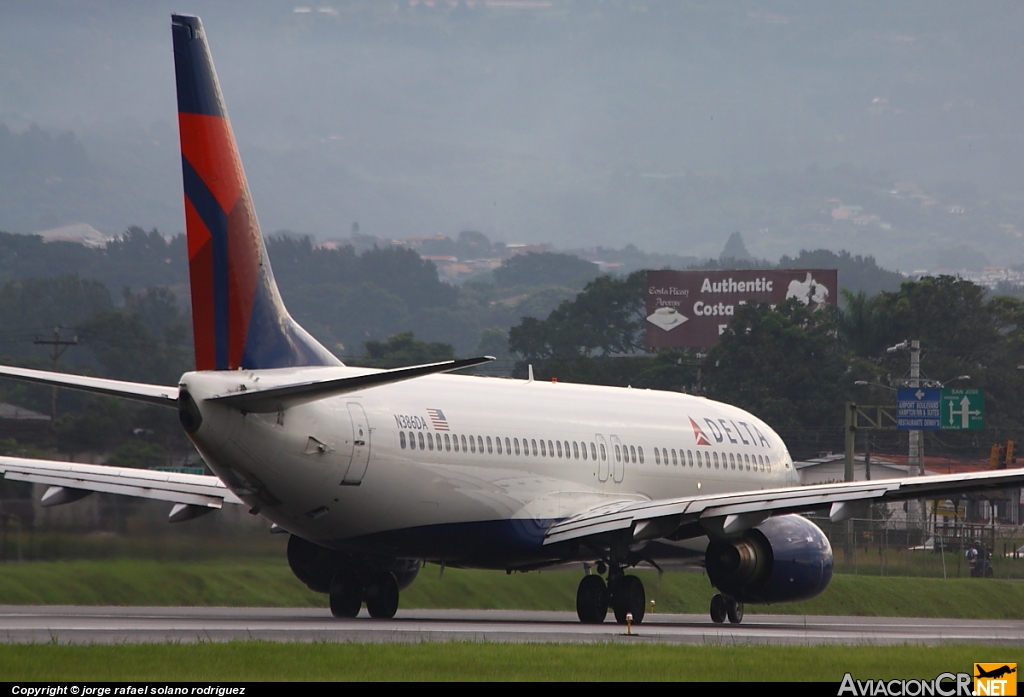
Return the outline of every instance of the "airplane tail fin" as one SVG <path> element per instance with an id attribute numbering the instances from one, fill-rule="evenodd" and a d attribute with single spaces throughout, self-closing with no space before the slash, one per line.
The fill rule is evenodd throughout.
<path id="1" fill-rule="evenodd" d="M 302 366 L 341 365 L 340 361 L 303 329 L 288 314 L 275 283 L 200 18 L 172 14 L 172 31 L 176 76 L 195 349 L 197 370 L 257 369 Z"/>

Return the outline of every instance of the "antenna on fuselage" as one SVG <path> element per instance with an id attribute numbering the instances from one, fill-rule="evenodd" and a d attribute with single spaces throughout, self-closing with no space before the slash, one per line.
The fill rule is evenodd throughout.
<path id="1" fill-rule="evenodd" d="M 530 383 L 534 381 L 534 377 L 533 368 L 532 364 L 528 364 L 528 378 L 527 382 Z"/>

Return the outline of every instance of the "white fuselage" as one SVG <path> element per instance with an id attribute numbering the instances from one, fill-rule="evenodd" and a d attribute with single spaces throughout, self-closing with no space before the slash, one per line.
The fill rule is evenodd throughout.
<path id="1" fill-rule="evenodd" d="M 790 455 L 780 437 L 763 422 L 743 410 L 703 398 L 671 392 L 453 375 L 429 376 L 316 401 L 274 413 L 248 414 L 203 399 L 232 392 L 372 372 L 366 369 L 341 367 L 251 371 L 187 373 L 180 384 L 193 396 L 203 416 L 203 426 L 191 437 L 209 465 L 240 497 L 278 525 L 305 538 L 330 547 L 361 549 L 363 541 L 382 553 L 471 565 L 505 566 L 500 545 L 511 545 L 510 557 L 528 560 L 550 524 L 606 502 L 656 499 L 797 485 Z"/>

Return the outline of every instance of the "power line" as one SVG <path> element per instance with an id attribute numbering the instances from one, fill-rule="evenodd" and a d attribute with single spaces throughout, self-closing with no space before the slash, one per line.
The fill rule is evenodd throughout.
<path id="1" fill-rule="evenodd" d="M 56 373 L 59 359 L 67 349 L 78 344 L 78 338 L 76 335 L 69 340 L 62 340 L 60 337 L 60 326 L 54 328 L 54 335 L 53 339 L 41 339 L 37 334 L 33 343 L 37 345 L 46 345 L 52 347 L 47 351 L 52 360 L 52 371 Z M 55 385 L 52 392 L 51 405 L 51 426 L 54 426 L 56 422 L 58 389 Z"/>

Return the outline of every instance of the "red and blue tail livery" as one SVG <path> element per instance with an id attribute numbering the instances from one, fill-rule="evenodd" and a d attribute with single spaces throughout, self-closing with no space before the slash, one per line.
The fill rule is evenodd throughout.
<path id="1" fill-rule="evenodd" d="M 336 358 L 289 317 L 275 283 L 201 21 L 197 17 L 173 15 L 172 26 L 176 76 L 196 362 L 196 370 L 258 369 L 303 366 L 341 365 Z"/>

